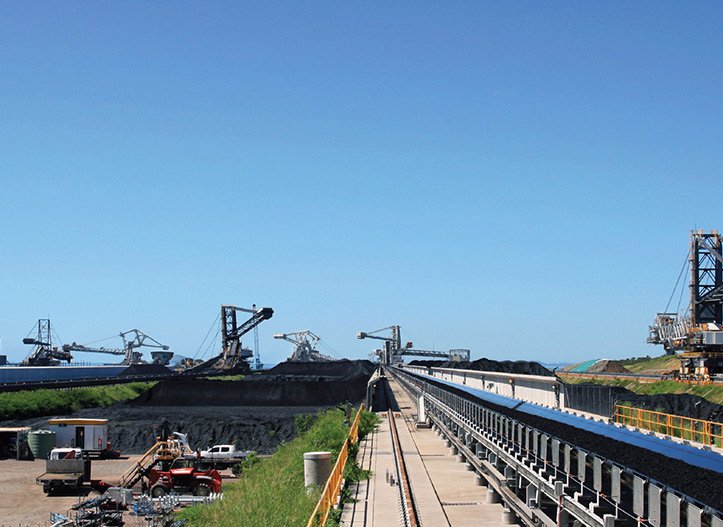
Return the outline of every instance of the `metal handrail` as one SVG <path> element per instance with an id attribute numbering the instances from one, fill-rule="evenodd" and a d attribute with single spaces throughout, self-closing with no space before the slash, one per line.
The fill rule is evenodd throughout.
<path id="1" fill-rule="evenodd" d="M 707 445 L 723 446 L 723 423 L 660 412 L 631 406 L 615 404 L 614 421 L 623 424 L 693 441 Z"/>
<path id="2" fill-rule="evenodd" d="M 307 527 L 319 527 L 325 524 L 331 509 L 338 501 L 343 481 L 343 474 L 347 459 L 350 446 L 357 443 L 359 435 L 358 429 L 361 415 L 366 406 L 362 403 L 355 417 L 343 446 L 339 453 L 338 457 L 315 508 L 307 523 Z"/>

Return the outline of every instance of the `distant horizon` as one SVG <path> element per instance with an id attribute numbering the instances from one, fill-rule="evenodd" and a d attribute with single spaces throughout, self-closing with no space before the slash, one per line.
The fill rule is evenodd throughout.
<path id="1" fill-rule="evenodd" d="M 85 343 L 137 327 L 183 356 L 194 357 L 221 349 L 206 339 L 222 304 L 271 306 L 275 316 L 259 326 L 261 360 L 280 361 L 291 355 L 291 346 L 272 340 L 272 334 L 311 329 L 337 355 L 364 359 L 376 346 L 354 335 L 395 324 L 419 349 L 469 348 L 474 358 L 578 361 L 601 356 L 619 358 L 658 353 L 646 343 L 650 322 L 665 307 L 687 253 L 691 228 L 723 228 L 716 190 L 722 180 L 723 4 L 670 2 L 600 3 L 435 3 L 219 2 L 206 5 L 159 3 L 7 3 L 2 16 L 0 155 L 3 186 L 0 327 L 3 353 L 18 362 L 30 352 L 20 342 L 38 318 L 50 318 L 64 340 Z"/>

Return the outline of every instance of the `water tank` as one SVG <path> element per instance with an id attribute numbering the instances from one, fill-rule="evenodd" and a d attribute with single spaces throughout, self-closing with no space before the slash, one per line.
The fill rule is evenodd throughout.
<path id="1" fill-rule="evenodd" d="M 33 454 L 36 459 L 46 459 L 51 451 L 55 446 L 56 435 L 55 432 L 47 430 L 39 430 L 35 431 L 28 432 L 28 444 Z"/>

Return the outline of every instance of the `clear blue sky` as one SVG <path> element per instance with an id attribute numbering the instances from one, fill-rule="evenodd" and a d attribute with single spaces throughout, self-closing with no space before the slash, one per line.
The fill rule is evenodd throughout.
<path id="1" fill-rule="evenodd" d="M 723 228 L 723 8 L 719 2 L 362 2 L 314 2 L 2 2 L 0 21 L 0 331 L 2 351 L 17 361 L 30 350 L 20 342 L 38 318 L 50 317 L 63 341 L 87 343 L 137 326 L 182 355 L 194 355 L 222 303 L 269 305 L 276 316 L 260 326 L 262 359 L 268 363 L 285 359 L 292 347 L 271 338 L 272 333 L 310 328 L 340 354 L 364 358 L 374 342 L 355 340 L 355 332 L 399 323 L 418 346 L 471 347 L 473 357 L 554 361 L 660 353 L 645 343 L 648 323 L 665 305 L 686 252 L 690 228 Z"/>

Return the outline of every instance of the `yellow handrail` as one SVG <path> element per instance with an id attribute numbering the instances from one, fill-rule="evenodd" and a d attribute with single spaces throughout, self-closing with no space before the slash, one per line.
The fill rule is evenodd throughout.
<path id="1" fill-rule="evenodd" d="M 624 405 L 615 405 L 614 421 L 620 423 L 701 443 L 706 445 L 723 446 L 723 423 L 698 419 Z"/>
<path id="2" fill-rule="evenodd" d="M 363 403 L 359 409 L 352 424 L 347 437 L 329 477 L 325 485 L 319 500 L 307 524 L 307 527 L 319 527 L 325 524 L 331 509 L 338 500 L 343 480 L 344 469 L 348 456 L 349 446 L 355 444 L 358 440 L 358 431 L 361 415 L 366 406 Z"/>

